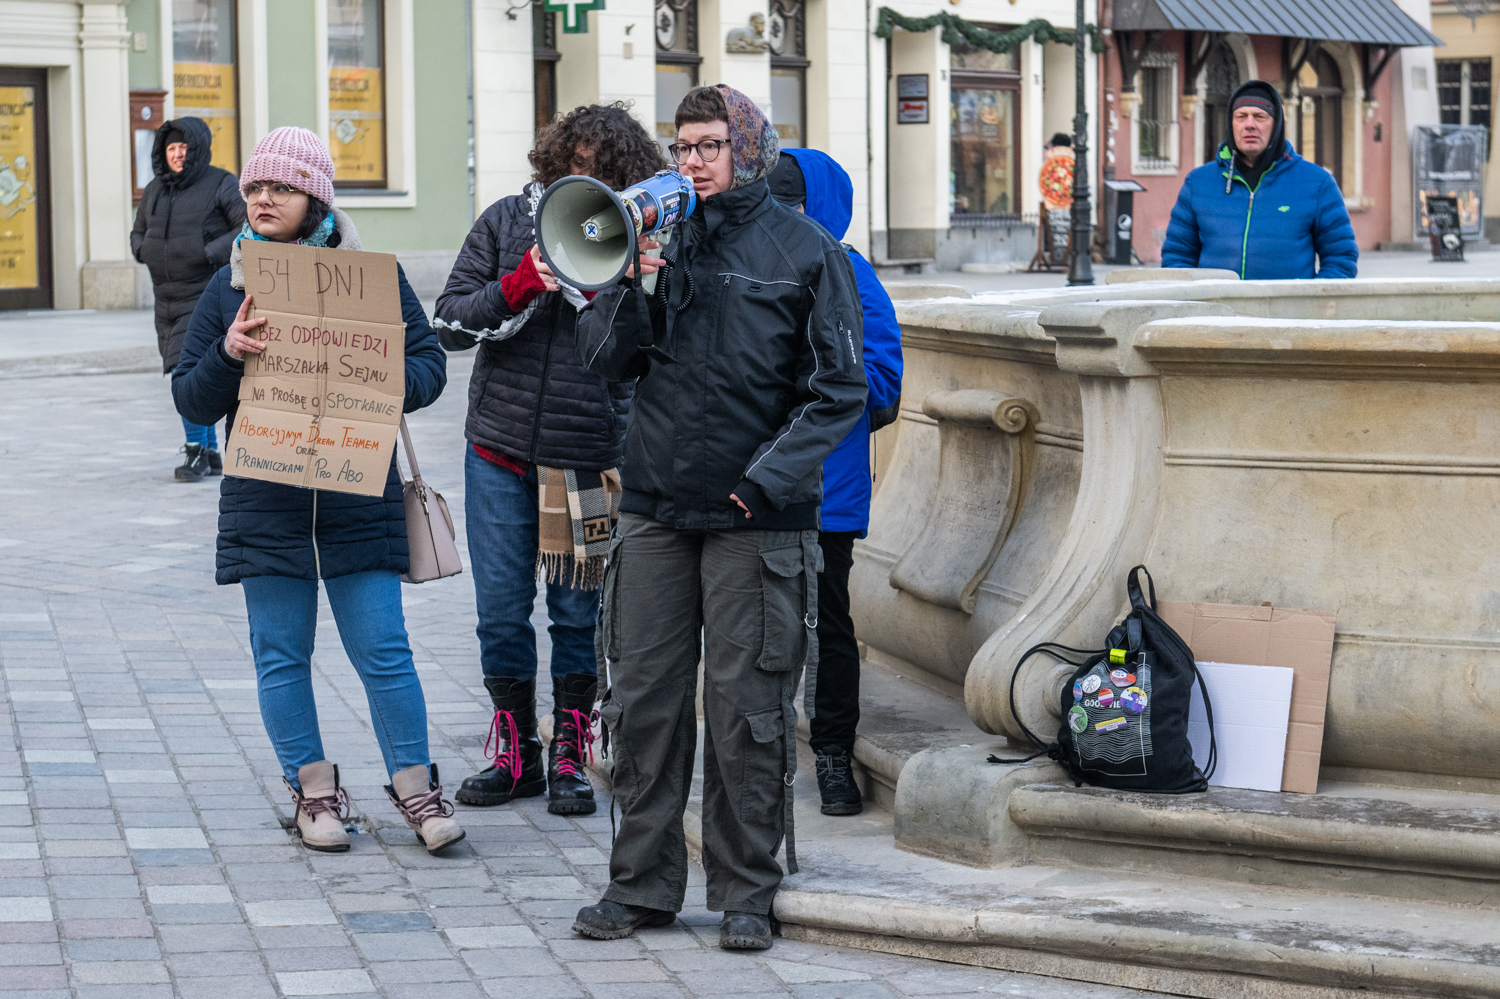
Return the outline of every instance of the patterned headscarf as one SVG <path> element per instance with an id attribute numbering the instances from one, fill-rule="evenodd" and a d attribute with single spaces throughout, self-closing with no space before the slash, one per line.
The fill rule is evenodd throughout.
<path id="1" fill-rule="evenodd" d="M 734 164 L 732 189 L 747 186 L 767 176 L 776 165 L 779 153 L 779 140 L 774 127 L 757 105 L 747 95 L 724 84 L 719 84 L 714 87 L 719 91 L 725 103 Z"/>

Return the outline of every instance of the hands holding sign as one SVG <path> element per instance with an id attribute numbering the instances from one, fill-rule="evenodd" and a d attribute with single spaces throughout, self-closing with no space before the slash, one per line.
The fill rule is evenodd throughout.
<path id="1" fill-rule="evenodd" d="M 247 319 L 248 310 L 253 307 L 253 296 L 247 294 L 226 334 L 224 349 L 229 356 L 237 360 L 243 360 L 246 353 L 259 353 L 265 350 L 265 343 L 249 335 L 250 331 L 265 324 L 267 318 L 263 316 L 253 319 Z"/>

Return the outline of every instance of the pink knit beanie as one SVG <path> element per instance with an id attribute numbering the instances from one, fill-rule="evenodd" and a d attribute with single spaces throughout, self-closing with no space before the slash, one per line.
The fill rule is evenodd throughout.
<path id="1" fill-rule="evenodd" d="M 242 193 L 250 183 L 266 180 L 286 183 L 330 205 L 334 202 L 334 164 L 325 144 L 311 131 L 297 126 L 284 126 L 271 131 L 256 144 L 239 178 Z"/>

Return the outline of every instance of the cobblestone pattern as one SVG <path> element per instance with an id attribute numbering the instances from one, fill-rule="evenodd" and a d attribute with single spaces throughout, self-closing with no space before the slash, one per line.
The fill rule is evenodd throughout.
<path id="1" fill-rule="evenodd" d="M 441 859 L 428 856 L 402 824 L 380 789 L 385 780 L 363 693 L 324 604 L 314 666 L 324 742 L 353 798 L 359 832 L 348 855 L 308 854 L 282 829 L 289 802 L 259 716 L 241 590 L 212 583 L 217 483 L 176 484 L 170 473 L 180 429 L 162 377 L 123 374 L 0 381 L 0 668 L 0 999 L 259 999 L 272 996 L 521 997 L 543 999 L 750 995 L 835 999 L 992 994 L 1047 999 L 1139 995 L 1121 990 L 782 941 L 763 956 L 718 951 L 716 914 L 706 912 L 700 871 L 679 924 L 608 944 L 574 938 L 571 917 L 607 884 L 608 816 L 566 818 L 547 815 L 542 798 L 493 809 L 459 809 L 469 838 Z M 429 709 L 433 755 L 450 789 L 480 765 L 489 714 L 478 674 L 472 584 L 466 575 L 405 590 L 408 622 Z M 412 420 L 426 474 L 462 520 L 461 431 L 467 364 L 459 360 L 442 403 Z"/>

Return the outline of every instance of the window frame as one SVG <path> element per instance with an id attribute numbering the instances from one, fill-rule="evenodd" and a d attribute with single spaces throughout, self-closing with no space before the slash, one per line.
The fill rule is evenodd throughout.
<path id="1" fill-rule="evenodd" d="M 378 188 L 337 185 L 341 207 L 345 209 L 416 207 L 417 202 L 415 107 L 414 0 L 381 0 L 382 8 L 385 111 L 386 183 Z M 327 137 L 330 125 L 327 3 L 321 0 L 314 3 L 315 17 L 317 127 L 320 137 Z"/>
<path id="2" fill-rule="evenodd" d="M 1134 90 L 1137 100 L 1131 116 L 1130 137 L 1131 173 L 1137 175 L 1174 175 L 1179 172 L 1181 160 L 1181 124 L 1177 95 L 1180 85 L 1181 66 L 1175 52 L 1153 51 L 1143 56 L 1134 80 Z M 1147 70 L 1166 72 L 1166 85 L 1162 90 L 1163 107 L 1155 110 L 1165 111 L 1168 116 L 1165 122 L 1145 118 L 1146 102 L 1143 86 Z M 1142 127 L 1148 120 L 1168 127 L 1166 139 L 1169 155 L 1162 157 L 1143 157 L 1142 152 Z"/>
<path id="3" fill-rule="evenodd" d="M 768 0 L 768 14 L 779 10 L 785 22 L 794 27 L 788 53 L 780 55 L 770 51 L 770 63 L 771 75 L 775 76 L 778 70 L 795 76 L 798 81 L 800 106 L 797 111 L 798 125 L 801 135 L 801 148 L 809 146 L 807 97 L 808 71 L 812 63 L 806 56 L 806 28 L 807 0 Z"/>
<path id="4" fill-rule="evenodd" d="M 1467 57 L 1436 60 L 1436 68 L 1440 123 L 1462 125 L 1483 124 L 1490 138 L 1486 148 L 1486 159 L 1493 147 L 1494 109 L 1494 59 L 1490 57 Z M 1473 65 L 1483 63 L 1489 69 L 1489 100 L 1485 105 L 1486 111 L 1485 120 L 1481 122 L 1472 121 L 1474 103 L 1472 73 Z M 1442 91 L 1445 86 L 1453 86 L 1442 82 L 1443 68 L 1458 65 L 1460 76 L 1457 84 L 1459 95 L 1458 122 L 1442 121 L 1445 109 L 1453 106 L 1442 104 Z"/>
<path id="5" fill-rule="evenodd" d="M 1016 188 L 1013 200 L 1013 211 L 1006 213 L 978 212 L 956 212 L 949 204 L 949 228 L 962 227 L 976 228 L 1001 224 L 1011 224 L 1022 220 L 1023 186 L 1020 172 L 1024 167 L 1021 148 L 1024 107 L 1022 96 L 1023 75 L 1020 66 L 1020 52 L 1015 52 L 1016 69 L 1010 70 L 981 70 L 952 67 L 951 53 L 949 60 L 949 101 L 948 108 L 949 122 L 950 176 L 953 172 L 952 151 L 957 140 L 957 124 L 953 112 L 953 94 L 960 90 L 991 90 L 1013 92 L 1011 147 L 1015 158 Z M 994 30 L 1004 30 L 1010 26 L 985 24 L 981 26 Z"/>

